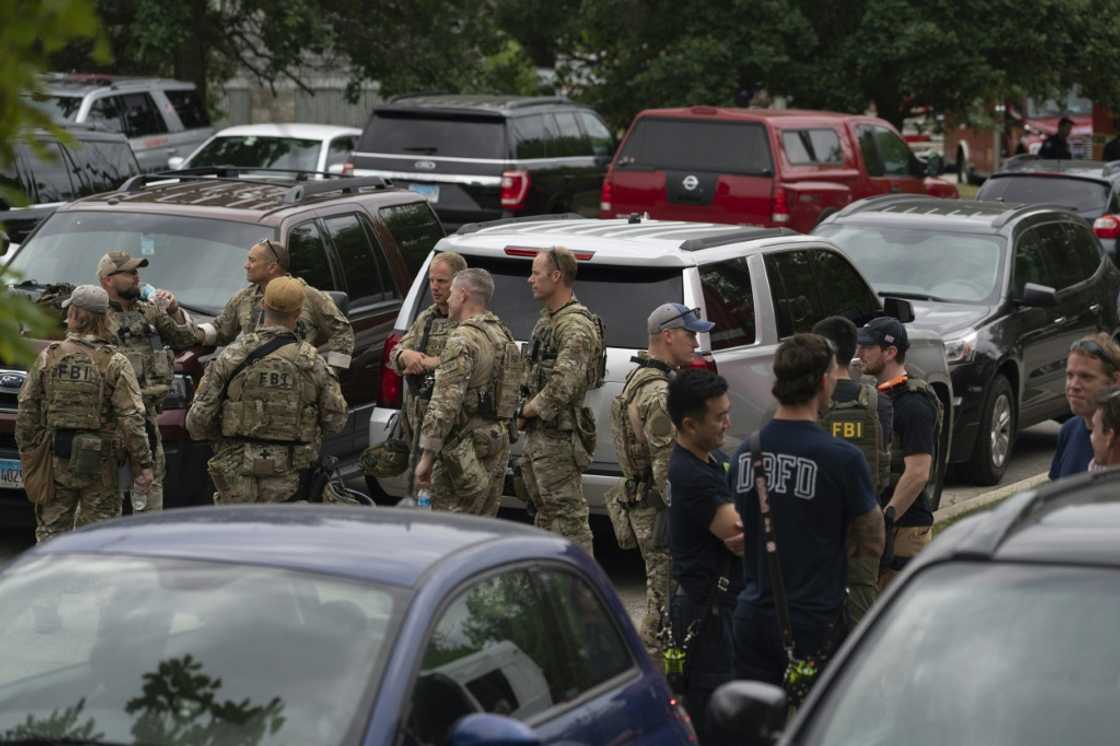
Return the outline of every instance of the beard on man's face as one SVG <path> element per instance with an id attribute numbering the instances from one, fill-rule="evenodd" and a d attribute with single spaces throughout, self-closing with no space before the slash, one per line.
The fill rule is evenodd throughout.
<path id="1" fill-rule="evenodd" d="M 121 298 L 130 301 L 138 299 L 141 295 L 140 287 L 132 286 L 118 292 Z"/>

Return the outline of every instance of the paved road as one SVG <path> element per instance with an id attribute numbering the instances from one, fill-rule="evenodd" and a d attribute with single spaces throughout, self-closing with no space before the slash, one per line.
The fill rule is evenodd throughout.
<path id="1" fill-rule="evenodd" d="M 637 551 L 620 551 L 614 543 L 609 523 L 604 517 L 595 521 L 596 554 L 610 576 L 635 621 L 639 618 L 644 608 L 644 570 Z M 1007 485 L 1047 470 L 1056 444 L 1058 426 L 1050 421 L 1019 434 L 1012 462 L 1003 481 Z M 0 562 L 15 556 L 33 543 L 33 537 L 28 530 L 2 529 L 0 533 Z M 991 488 L 951 483 L 946 485 L 942 500 L 943 507 L 975 496 Z"/>

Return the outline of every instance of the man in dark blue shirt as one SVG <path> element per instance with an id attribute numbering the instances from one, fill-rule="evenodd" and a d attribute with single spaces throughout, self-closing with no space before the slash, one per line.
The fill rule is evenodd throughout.
<path id="1" fill-rule="evenodd" d="M 723 541 L 741 534 L 738 518 L 727 481 L 728 461 L 719 449 L 730 426 L 730 402 L 725 379 L 707 371 L 693 370 L 680 374 L 668 384 L 667 410 L 677 430 L 668 468 L 668 491 L 672 577 L 674 585 L 670 608 L 674 642 L 686 648 L 685 681 L 685 705 L 703 743 L 704 713 L 712 691 L 735 676 L 730 656 L 733 614 L 736 595 L 742 587 L 741 563 L 728 550 Z"/>
<path id="2" fill-rule="evenodd" d="M 781 344 L 773 361 L 776 381 L 772 390 L 779 403 L 774 419 L 760 431 L 760 443 L 782 577 L 798 657 L 828 655 L 846 630 L 843 615 L 849 529 L 857 556 L 879 556 L 883 550 L 884 526 L 865 458 L 855 445 L 833 438 L 817 424 L 820 409 L 828 406 L 835 382 L 836 366 L 833 347 L 821 336 L 799 333 Z M 737 604 L 734 621 L 736 676 L 780 685 L 787 663 L 774 602 L 748 441 L 741 446 L 733 459 L 731 482 L 745 537 L 744 587 Z"/>
<path id="3" fill-rule="evenodd" d="M 1085 337 L 1075 342 L 1068 353 L 1066 367 L 1066 395 L 1073 417 L 1066 421 L 1060 429 L 1056 450 L 1048 476 L 1053 480 L 1087 471 L 1093 452 L 1090 437 L 1093 415 L 1097 407 L 1098 394 L 1108 387 L 1120 384 L 1120 349 L 1105 332 Z"/>

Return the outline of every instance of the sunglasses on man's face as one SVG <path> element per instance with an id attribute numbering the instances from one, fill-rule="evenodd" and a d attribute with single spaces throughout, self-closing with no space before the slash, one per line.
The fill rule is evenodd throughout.
<path id="1" fill-rule="evenodd" d="M 1082 339 L 1074 342 L 1070 348 L 1070 352 L 1080 352 L 1096 358 L 1102 362 L 1107 370 L 1114 373 L 1117 369 L 1117 363 L 1105 348 L 1093 339 Z"/>

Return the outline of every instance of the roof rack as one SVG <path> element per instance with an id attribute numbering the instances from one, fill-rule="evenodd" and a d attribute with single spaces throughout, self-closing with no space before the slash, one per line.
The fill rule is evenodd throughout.
<path id="1" fill-rule="evenodd" d="M 845 207 L 836 216 L 843 217 L 873 207 L 878 208 L 911 201 L 922 201 L 931 199 L 930 195 L 909 193 L 901 194 L 896 193 L 875 196 L 862 199 Z"/>
<path id="2" fill-rule="evenodd" d="M 588 220 L 585 216 L 575 213 L 563 213 L 548 215 L 536 215 L 505 218 L 488 221 L 464 224 L 458 228 L 455 235 L 463 235 L 476 232 L 487 228 L 531 222 L 544 222 L 570 220 Z"/>
<path id="3" fill-rule="evenodd" d="M 797 235 L 796 231 L 786 228 L 773 228 L 754 227 L 705 237 L 684 240 L 679 247 L 683 251 L 696 251 L 750 240 Z"/>
<path id="4" fill-rule="evenodd" d="M 1067 205 L 1063 205 L 1054 203 L 1036 203 L 1032 204 L 1022 204 L 1000 215 L 993 219 L 990 225 L 994 228 L 1000 228 L 1004 226 L 1013 219 L 1031 211 L 1048 209 L 1053 210 L 1060 210 L 1077 214 L 1076 210 Z"/>
<path id="5" fill-rule="evenodd" d="M 333 184 L 342 181 L 368 181 L 334 173 L 293 169 L 278 169 L 223 166 L 207 166 L 171 171 L 163 171 L 138 175 L 130 178 L 118 188 L 118 192 L 132 193 L 144 188 L 150 181 L 161 181 L 169 179 L 190 180 L 212 178 L 226 180 L 243 181 L 249 183 L 276 183 L 244 178 L 241 173 L 295 174 L 285 181 L 306 182 L 312 176 L 327 176 L 321 183 Z M 367 178 L 384 181 L 380 176 Z M 332 187 L 323 191 L 331 191 L 339 188 Z"/>
<path id="6" fill-rule="evenodd" d="M 292 187 L 285 194 L 282 199 L 283 203 L 292 204 L 302 202 L 311 197 L 336 191 L 345 194 L 355 194 L 365 189 L 384 189 L 393 186 L 391 181 L 379 176 L 363 177 L 316 181 L 302 183 Z"/>
<path id="7" fill-rule="evenodd" d="M 387 103 L 396 103 L 400 101 L 417 98 L 432 96 L 461 95 L 453 91 L 427 91 L 397 95 L 388 99 Z"/>
<path id="8" fill-rule="evenodd" d="M 570 99 L 564 96 L 552 96 L 550 97 L 535 97 L 523 100 L 510 101 L 507 106 L 510 108 L 522 108 L 532 106 L 554 104 L 562 104 L 571 103 Z"/>

